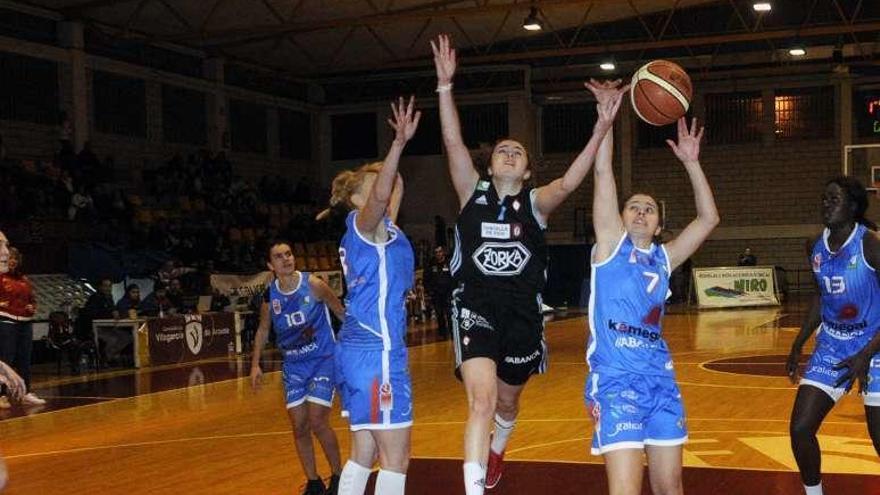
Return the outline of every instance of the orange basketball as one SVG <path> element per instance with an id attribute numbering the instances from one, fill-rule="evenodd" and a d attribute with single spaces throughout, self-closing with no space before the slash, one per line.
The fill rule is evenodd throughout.
<path id="1" fill-rule="evenodd" d="M 631 82 L 631 99 L 632 107 L 640 118 L 647 123 L 656 126 L 671 124 L 687 113 L 693 92 L 691 79 L 682 67 L 672 62 L 664 60 L 654 60 L 641 67 L 634 75 Z"/>

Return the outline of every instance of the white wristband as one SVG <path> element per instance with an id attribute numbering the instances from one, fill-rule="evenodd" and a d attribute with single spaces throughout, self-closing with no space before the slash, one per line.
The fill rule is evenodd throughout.
<path id="1" fill-rule="evenodd" d="M 447 92 L 451 91 L 453 86 L 452 82 L 444 85 L 438 85 L 435 91 L 438 93 Z"/>

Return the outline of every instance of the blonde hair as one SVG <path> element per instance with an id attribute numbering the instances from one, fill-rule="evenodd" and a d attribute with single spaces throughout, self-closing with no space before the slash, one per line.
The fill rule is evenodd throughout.
<path id="1" fill-rule="evenodd" d="M 354 170 L 347 170 L 340 173 L 335 177 L 332 183 L 330 203 L 330 208 L 343 205 L 349 209 L 354 209 L 356 206 L 352 203 L 351 198 L 358 190 L 361 186 L 367 174 L 371 173 L 378 174 L 384 164 L 381 162 L 374 162 L 362 166 Z"/>
<path id="2" fill-rule="evenodd" d="M 329 208 L 322 211 L 316 216 L 316 220 L 324 220 L 330 217 L 334 210 L 338 212 L 342 209 L 351 210 L 356 208 L 351 198 L 359 189 L 363 183 L 366 175 L 370 173 L 378 174 L 383 165 L 383 162 L 373 162 L 361 166 L 353 170 L 345 170 L 336 175 L 332 182 L 331 191 L 331 196 L 329 202 Z"/>

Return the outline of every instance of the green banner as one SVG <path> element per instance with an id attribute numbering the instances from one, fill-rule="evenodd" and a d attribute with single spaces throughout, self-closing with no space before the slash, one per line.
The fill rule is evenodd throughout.
<path id="1" fill-rule="evenodd" d="M 700 308 L 780 305 L 776 292 L 775 271 L 773 266 L 750 266 L 748 267 L 729 267 L 697 268 L 693 269 L 694 287 L 696 291 L 698 304 Z"/>

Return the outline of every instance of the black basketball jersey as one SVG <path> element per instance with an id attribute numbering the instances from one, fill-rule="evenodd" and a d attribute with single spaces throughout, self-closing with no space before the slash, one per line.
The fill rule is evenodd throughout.
<path id="1" fill-rule="evenodd" d="M 474 192 L 459 214 L 455 229 L 455 248 L 450 267 L 457 282 L 465 282 L 468 286 L 517 292 L 529 294 L 542 291 L 546 281 L 547 253 L 543 226 L 535 216 L 532 203 L 533 189 L 524 187 L 516 196 L 507 196 L 501 201 L 492 182 L 480 179 Z"/>

